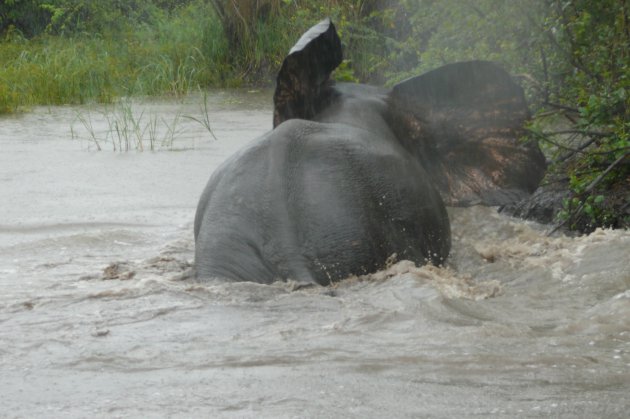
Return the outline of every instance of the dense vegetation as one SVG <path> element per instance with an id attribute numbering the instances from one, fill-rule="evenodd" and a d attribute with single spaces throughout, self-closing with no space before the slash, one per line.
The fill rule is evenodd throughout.
<path id="1" fill-rule="evenodd" d="M 535 117 L 530 127 L 531 135 L 539 140 L 551 162 L 545 188 L 562 192 L 561 207 L 555 210 L 556 221 L 579 231 L 589 231 L 598 226 L 629 227 L 630 216 L 630 0 L 354 0 L 350 1 L 274 0 L 243 1 L 231 0 L 5 0 L 0 6 L 0 112 L 9 112 L 32 105 L 108 101 L 126 95 L 178 94 L 209 86 L 237 86 L 243 84 L 270 84 L 281 60 L 302 31 L 326 15 L 333 17 L 344 43 L 346 60 L 336 74 L 336 78 L 389 84 L 449 62 L 473 58 L 497 61 L 518 78 L 526 90 Z"/>

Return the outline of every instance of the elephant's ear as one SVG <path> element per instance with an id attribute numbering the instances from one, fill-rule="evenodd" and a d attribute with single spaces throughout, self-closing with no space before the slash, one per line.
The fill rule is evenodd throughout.
<path id="1" fill-rule="evenodd" d="M 329 80 L 330 73 L 342 62 L 341 44 L 335 28 L 330 19 L 325 19 L 308 30 L 293 47 L 285 59 L 277 76 L 277 84 L 274 96 L 274 127 L 286 120 L 294 118 L 311 119 L 333 99 L 334 93 Z"/>
<path id="2" fill-rule="evenodd" d="M 543 177 L 545 169 L 545 159 L 536 143 L 519 140 L 525 135 L 524 125 L 529 115 L 522 90 L 503 69 L 490 62 L 472 61 L 450 64 L 402 82 L 394 87 L 390 96 L 392 127 L 403 144 L 418 157 L 442 196 L 447 205 L 462 206 L 477 204 L 500 205 L 521 199 L 534 191 Z"/>

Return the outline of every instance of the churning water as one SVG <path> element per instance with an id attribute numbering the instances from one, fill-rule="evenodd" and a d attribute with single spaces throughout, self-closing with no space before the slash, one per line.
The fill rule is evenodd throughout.
<path id="1" fill-rule="evenodd" d="M 201 125 L 203 97 L 190 97 L 181 102 L 128 103 L 121 108 L 87 107 L 37 108 L 26 114 L 0 118 L 0 416 L 5 417 L 437 417 L 627 417 L 630 410 L 630 231 L 599 230 L 586 237 L 546 236 L 546 227 L 498 215 L 492 208 L 452 209 L 453 251 L 446 268 L 416 267 L 404 261 L 369 277 L 347 279 L 335 286 L 294 289 L 293 284 L 195 283 L 188 275 L 193 256 L 192 222 L 198 198 L 212 170 L 239 146 L 272 127 L 269 93 L 215 92 L 208 99 L 209 120 L 218 141 Z M 138 138 L 143 138 L 143 152 L 114 150 L 138 147 Z"/>

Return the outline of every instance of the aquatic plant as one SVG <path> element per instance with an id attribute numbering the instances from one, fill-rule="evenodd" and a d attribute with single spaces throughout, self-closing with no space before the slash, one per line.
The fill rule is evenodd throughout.
<path id="1" fill-rule="evenodd" d="M 172 105 L 168 105 L 168 112 L 161 111 L 162 103 L 146 102 L 129 98 L 123 98 L 106 105 L 93 105 L 77 108 L 74 119 L 70 126 L 71 139 L 87 142 L 88 148 L 94 148 L 98 151 L 110 150 L 117 152 L 142 151 L 175 150 L 194 147 L 196 140 L 202 136 L 188 124 L 184 121 L 190 121 L 202 126 L 214 140 L 218 140 L 213 130 L 210 116 L 211 112 L 208 105 L 208 94 L 204 92 L 202 101 L 196 112 L 191 113 L 189 106 L 181 106 L 174 110 Z M 191 131 L 197 133 L 193 136 L 188 135 Z"/>
<path id="2" fill-rule="evenodd" d="M 178 135 L 182 133 L 183 129 L 181 125 L 182 115 L 181 111 L 175 112 L 171 119 L 167 119 L 155 113 L 148 113 L 133 104 L 131 100 L 127 98 L 116 102 L 110 106 L 95 110 L 77 111 L 75 120 L 70 127 L 72 140 L 86 140 L 100 151 L 110 146 L 112 151 L 124 152 L 133 151 L 155 151 L 159 149 L 173 150 Z"/>
<path id="3" fill-rule="evenodd" d="M 196 122 L 203 126 L 210 134 L 214 140 L 218 140 L 213 130 L 210 122 L 208 104 L 208 99 L 207 92 L 204 92 L 203 97 L 203 106 L 201 110 L 202 117 L 200 118 L 188 115 L 184 115 L 184 118 L 186 118 Z"/>

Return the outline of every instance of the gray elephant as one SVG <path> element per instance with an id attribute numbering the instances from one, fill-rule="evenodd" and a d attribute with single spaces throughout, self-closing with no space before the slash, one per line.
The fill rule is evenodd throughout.
<path id="1" fill-rule="evenodd" d="M 195 219 L 195 266 L 198 279 L 215 278 L 263 283 L 289 279 L 325 285 L 352 275 L 371 273 L 383 268 L 390 256 L 419 263 L 443 264 L 451 245 L 450 227 L 445 205 L 500 205 L 520 199 L 535 190 L 545 171 L 545 159 L 535 143 L 518 141 L 529 115 L 521 88 L 500 68 L 491 62 L 475 61 L 451 64 L 398 84 L 390 90 L 358 84 L 334 84 L 329 77 L 342 60 L 341 45 L 333 24 L 327 18 L 307 31 L 289 53 L 279 71 L 274 99 L 274 129 L 240 150 L 213 173 L 201 197 Z"/>

